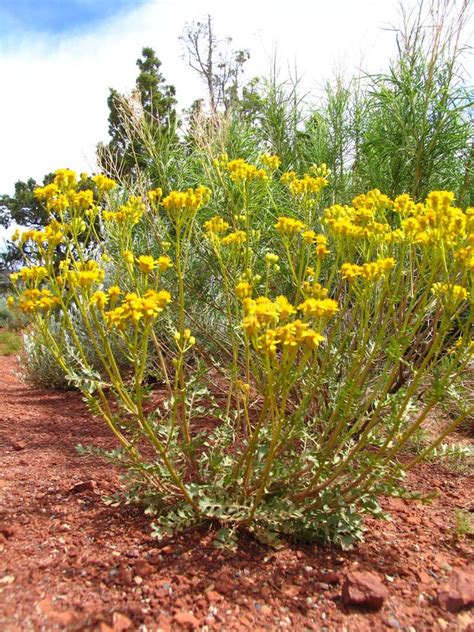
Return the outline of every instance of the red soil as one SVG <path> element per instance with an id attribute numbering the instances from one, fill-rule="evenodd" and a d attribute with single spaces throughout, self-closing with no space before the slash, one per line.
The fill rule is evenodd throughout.
<path id="1" fill-rule="evenodd" d="M 452 614 L 438 604 L 437 593 L 457 568 L 472 569 L 474 556 L 470 541 L 455 536 L 455 509 L 473 509 L 473 477 L 449 472 L 438 463 L 421 465 L 410 476 L 410 486 L 424 491 L 439 490 L 439 495 L 430 506 L 386 498 L 383 505 L 394 513 L 391 522 L 368 520 L 365 543 L 348 553 L 322 546 L 289 546 L 277 551 L 262 546 L 250 538 L 241 537 L 237 553 L 214 549 L 212 529 L 195 529 L 160 543 L 150 537 L 150 520 L 136 507 L 108 508 L 100 498 L 120 488 L 117 471 L 99 459 L 77 457 L 74 447 L 78 442 L 112 448 L 114 444 L 104 424 L 88 414 L 78 394 L 30 389 L 15 376 L 16 360 L 0 356 L 0 629 L 8 632 L 28 630 L 110 631 L 137 630 L 147 631 L 192 629 L 207 630 L 312 630 L 350 632 L 398 629 L 407 631 L 474 630 L 474 612 L 465 609 Z M 344 605 L 340 589 L 349 571 L 370 571 L 377 573 L 389 592 L 378 613 Z M 70 491 L 79 482 L 87 482 L 83 490 Z"/>

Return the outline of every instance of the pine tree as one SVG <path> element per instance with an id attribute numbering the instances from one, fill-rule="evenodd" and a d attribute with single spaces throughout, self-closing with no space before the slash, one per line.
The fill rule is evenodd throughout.
<path id="1" fill-rule="evenodd" d="M 117 175 L 134 178 L 138 170 L 146 167 L 149 154 L 145 148 L 143 138 L 134 132 L 133 116 L 142 119 L 142 127 L 146 128 L 149 141 L 157 142 L 164 136 L 175 137 L 177 124 L 175 89 L 173 85 L 167 84 L 160 70 L 161 63 L 153 49 L 145 46 L 142 50 L 142 57 L 136 61 L 139 71 L 136 81 L 136 89 L 128 98 L 111 88 L 108 99 L 109 115 L 108 119 L 110 141 L 106 146 L 98 145 L 98 158 L 101 170 L 112 175 Z"/>

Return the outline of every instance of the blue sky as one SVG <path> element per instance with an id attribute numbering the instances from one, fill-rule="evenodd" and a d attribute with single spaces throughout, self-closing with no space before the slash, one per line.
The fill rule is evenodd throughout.
<path id="1" fill-rule="evenodd" d="M 90 29 L 111 17 L 143 5 L 148 0 L 2 0 L 0 6 L 0 36 L 6 36 L 10 39 L 12 34 L 18 32 L 44 33 L 53 35 L 58 34 L 62 35 L 83 29 Z"/>

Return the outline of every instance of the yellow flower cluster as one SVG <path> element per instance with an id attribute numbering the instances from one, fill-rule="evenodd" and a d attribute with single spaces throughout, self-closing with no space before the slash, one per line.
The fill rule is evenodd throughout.
<path id="1" fill-rule="evenodd" d="M 223 245 L 240 245 L 246 242 L 247 238 L 245 231 L 239 230 L 232 232 L 227 235 L 220 240 Z"/>
<path id="2" fill-rule="evenodd" d="M 275 155 L 271 155 L 267 153 L 265 153 L 260 156 L 260 161 L 266 166 L 273 170 L 277 170 L 281 164 L 281 160 L 279 156 Z"/>
<path id="3" fill-rule="evenodd" d="M 116 182 L 112 179 L 109 178 L 102 174 L 98 174 L 94 176 L 93 175 L 92 179 L 98 189 L 99 193 L 101 193 L 112 190 L 116 187 Z"/>
<path id="4" fill-rule="evenodd" d="M 147 324 L 158 316 L 168 304 L 171 300 L 171 296 L 169 292 L 165 290 L 149 290 L 141 297 L 134 293 L 127 293 L 120 305 L 104 313 L 104 317 L 106 322 L 109 327 L 115 327 L 118 329 L 124 329 L 128 323 L 137 328 L 140 321 Z M 96 299 L 96 304 L 99 309 L 103 309 L 104 303 Z"/>
<path id="5" fill-rule="evenodd" d="M 451 246 L 457 244 L 465 238 L 470 232 L 474 231 L 474 213 L 468 208 L 465 213 L 459 208 L 452 206 L 454 199 L 454 193 L 446 191 L 433 191 L 428 195 L 425 204 L 414 204 L 410 199 L 406 200 L 402 211 L 405 218 L 401 223 L 404 233 L 409 241 L 422 245 L 429 245 L 436 244 L 442 241 Z M 400 209 L 403 205 L 398 205 Z"/>
<path id="6" fill-rule="evenodd" d="M 280 178 L 280 181 L 284 184 L 289 185 L 293 180 L 297 178 L 297 175 L 295 171 L 285 171 Z"/>
<path id="7" fill-rule="evenodd" d="M 33 266 L 31 267 L 23 267 L 22 269 L 15 273 L 10 274 L 10 279 L 14 284 L 19 280 L 26 282 L 38 283 L 49 275 L 45 267 L 41 266 Z"/>
<path id="8" fill-rule="evenodd" d="M 236 285 L 235 290 L 236 296 L 241 299 L 246 298 L 251 296 L 252 290 L 252 286 L 249 282 L 245 281 L 241 281 Z"/>
<path id="9" fill-rule="evenodd" d="M 455 258 L 461 265 L 472 273 L 474 273 L 474 246 L 468 245 L 467 247 L 458 249 L 454 254 Z M 474 233 L 467 238 L 470 239 L 474 242 Z"/>
<path id="10" fill-rule="evenodd" d="M 63 241 L 65 235 L 68 230 L 68 226 L 56 220 L 52 220 L 49 224 L 45 226 L 44 230 L 40 231 L 35 229 L 29 229 L 20 233 L 17 229 L 12 237 L 12 241 L 16 242 L 19 240 L 21 244 L 25 243 L 32 240 L 36 245 L 41 246 L 46 243 L 53 248 Z"/>
<path id="11" fill-rule="evenodd" d="M 53 181 L 43 187 L 39 187 L 34 190 L 34 196 L 40 201 L 44 203 L 48 211 L 61 214 L 68 209 L 82 211 L 86 211 L 94 204 L 94 195 L 92 190 L 76 190 L 78 185 L 76 173 L 67 169 L 60 169 L 55 172 Z"/>
<path id="12" fill-rule="evenodd" d="M 280 216 L 275 226 L 276 230 L 283 235 L 289 235 L 289 236 L 297 234 L 305 230 L 306 228 L 305 224 L 301 221 L 293 218 L 288 217 Z"/>
<path id="13" fill-rule="evenodd" d="M 360 265 L 349 263 L 344 263 L 341 268 L 342 278 L 352 282 L 360 277 L 368 281 L 373 281 L 385 277 L 386 273 L 394 267 L 396 261 L 390 257 L 388 258 L 380 258 L 373 262 L 368 262 Z"/>
<path id="14" fill-rule="evenodd" d="M 434 296 L 442 298 L 446 298 L 449 302 L 455 304 L 466 300 L 469 295 L 467 289 L 459 285 L 454 284 L 452 285 L 445 283 L 434 283 L 432 287 L 431 291 Z"/>
<path id="15" fill-rule="evenodd" d="M 164 272 L 173 265 L 169 256 L 161 256 L 157 259 L 155 259 L 149 255 L 142 255 L 138 257 L 137 261 L 140 271 L 144 273 L 144 274 L 148 274 L 158 267 L 159 272 Z"/>
<path id="16" fill-rule="evenodd" d="M 84 263 L 77 263 L 75 269 L 66 271 L 67 278 L 71 286 L 78 286 L 84 288 L 90 288 L 93 284 L 102 282 L 105 275 L 105 270 L 101 269 L 96 261 L 91 260 Z"/>
<path id="17" fill-rule="evenodd" d="M 186 191 L 171 191 L 169 195 L 162 200 L 162 205 L 166 210 L 172 214 L 178 211 L 186 211 L 194 213 L 208 203 L 211 193 L 210 189 L 204 186 L 200 186 L 194 189 L 190 188 Z"/>
<path id="18" fill-rule="evenodd" d="M 243 182 L 257 179 L 263 181 L 268 180 L 268 174 L 264 169 L 260 169 L 248 163 L 244 160 L 240 158 L 227 162 L 226 167 L 232 181 L 237 182 Z"/>
<path id="19" fill-rule="evenodd" d="M 302 288 L 304 295 L 309 296 L 316 299 L 325 299 L 328 294 L 328 289 L 323 287 L 322 287 L 320 283 L 309 280 L 305 280 L 302 285 Z M 307 276 L 314 277 L 315 273 L 314 268 L 307 268 Z"/>
<path id="20" fill-rule="evenodd" d="M 285 296 L 279 296 L 273 301 L 266 297 L 260 297 L 255 300 L 247 297 L 242 300 L 243 313 L 242 326 L 246 333 L 251 337 L 256 348 L 273 357 L 276 353 L 279 345 L 283 348 L 297 348 L 302 346 L 309 350 L 315 350 L 324 339 L 320 333 L 312 329 L 310 324 L 299 319 L 283 324 L 279 324 L 288 320 L 296 311 L 295 307 L 291 304 Z"/>
<path id="21" fill-rule="evenodd" d="M 328 185 L 328 181 L 326 177 L 320 176 L 314 177 L 309 174 L 304 174 L 303 178 L 294 178 L 289 181 L 288 186 L 290 192 L 293 196 L 298 197 L 317 194 Z"/>
<path id="22" fill-rule="evenodd" d="M 353 207 L 358 210 L 371 210 L 375 212 L 393 208 L 393 202 L 389 197 L 381 193 L 379 189 L 374 189 L 366 193 L 359 195 L 352 200 Z"/>
<path id="23" fill-rule="evenodd" d="M 316 253 L 319 258 L 323 258 L 325 256 L 330 252 L 327 246 L 327 237 L 321 234 L 317 234 L 312 230 L 305 230 L 302 234 L 303 240 L 309 245 L 316 244 Z"/>
<path id="24" fill-rule="evenodd" d="M 327 298 L 318 299 L 316 298 L 308 298 L 298 306 L 298 310 L 303 312 L 306 317 L 328 319 L 336 315 L 339 310 L 338 304 L 335 300 Z"/>
<path id="25" fill-rule="evenodd" d="M 163 191 L 161 187 L 157 188 L 148 192 L 148 197 L 151 202 L 154 206 L 158 205 L 162 197 L 163 193 Z"/>
<path id="26" fill-rule="evenodd" d="M 229 224 L 220 216 L 214 216 L 209 220 L 204 223 L 204 228 L 207 233 L 216 234 L 220 234 L 218 233 L 225 232 L 229 228 Z"/>
<path id="27" fill-rule="evenodd" d="M 140 220 L 145 210 L 145 206 L 141 197 L 137 196 L 130 196 L 126 204 L 120 206 L 117 211 L 103 211 L 103 217 L 105 221 L 113 221 L 119 223 L 129 223 L 133 225 L 137 224 Z"/>
<path id="28" fill-rule="evenodd" d="M 337 204 L 324 210 L 324 222 L 335 236 L 346 236 L 358 238 L 368 238 L 387 233 L 391 231 L 390 225 L 385 221 L 378 221 L 377 217 L 378 207 L 372 203 L 365 207 L 358 202 L 356 207 L 343 206 Z"/>
<path id="29" fill-rule="evenodd" d="M 40 311 L 47 312 L 51 310 L 60 303 L 59 297 L 53 295 L 50 290 L 34 288 L 32 289 L 25 289 L 19 297 L 18 306 L 23 313 L 29 314 L 33 314 Z"/>

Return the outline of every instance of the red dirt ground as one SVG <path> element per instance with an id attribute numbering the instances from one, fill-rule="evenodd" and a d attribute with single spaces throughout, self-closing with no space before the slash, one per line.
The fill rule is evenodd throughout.
<path id="1" fill-rule="evenodd" d="M 321 546 L 291 546 L 277 551 L 266 548 L 249 538 L 242 538 L 236 553 L 214 549 L 210 529 L 194 530 L 160 543 L 150 537 L 149 519 L 136 507 L 114 508 L 104 505 L 100 497 L 119 488 L 118 472 L 99 459 L 77 457 L 74 447 L 77 443 L 114 446 L 105 425 L 88 414 L 78 394 L 30 389 L 18 379 L 16 360 L 0 356 L 0 535 L 0 608 L 0 629 L 7 632 L 68 630 L 72 631 L 173 630 L 319 630 L 323 632 L 355 632 L 400 629 L 408 632 L 474 630 L 474 612 L 465 609 L 453 615 L 437 604 L 437 592 L 457 568 L 472 568 L 474 559 L 470 540 L 455 537 L 455 509 L 473 507 L 473 478 L 447 471 L 438 463 L 421 466 L 409 477 L 412 488 L 440 491 L 430 506 L 387 498 L 383 505 L 394 513 L 391 522 L 367 520 L 366 542 L 348 553 Z M 381 610 L 375 613 L 343 605 L 340 586 L 348 572 L 355 570 L 378 572 L 389 593 Z M 92 481 L 92 489 L 72 494 L 71 488 L 78 483 Z"/>

